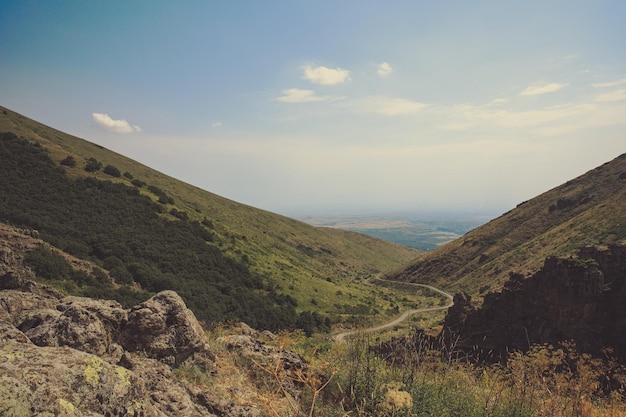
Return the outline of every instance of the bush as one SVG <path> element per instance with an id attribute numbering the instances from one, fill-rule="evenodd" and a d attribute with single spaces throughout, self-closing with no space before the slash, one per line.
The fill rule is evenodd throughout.
<path id="1" fill-rule="evenodd" d="M 87 160 L 84 170 L 88 172 L 94 172 L 98 171 L 103 168 L 102 167 L 102 163 L 100 162 L 96 159 L 92 157 Z"/>
<path id="2" fill-rule="evenodd" d="M 171 215 L 179 219 L 184 221 L 188 221 L 189 219 L 189 217 L 187 213 L 183 211 L 179 211 L 174 208 L 172 208 L 169 212 Z"/>
<path id="3" fill-rule="evenodd" d="M 104 169 L 103 172 L 106 174 L 114 177 L 117 178 L 121 177 L 121 171 L 117 168 L 111 165 L 107 165 Z"/>
<path id="4" fill-rule="evenodd" d="M 173 198 L 164 194 L 158 196 L 158 202 L 162 204 L 174 204 L 174 202 Z"/>
<path id="5" fill-rule="evenodd" d="M 65 166 L 74 167 L 77 165 L 77 162 L 73 156 L 69 155 L 60 162 L 60 164 Z"/>
<path id="6" fill-rule="evenodd" d="M 69 277 L 71 271 L 71 267 L 65 258 L 56 252 L 42 245 L 28 253 L 24 260 L 25 264 L 31 267 L 38 277 L 41 278 L 50 280 L 55 279 L 65 279 Z"/>
<path id="7" fill-rule="evenodd" d="M 130 183 L 136 187 L 140 188 L 146 185 L 146 183 L 138 179 L 133 179 Z"/>

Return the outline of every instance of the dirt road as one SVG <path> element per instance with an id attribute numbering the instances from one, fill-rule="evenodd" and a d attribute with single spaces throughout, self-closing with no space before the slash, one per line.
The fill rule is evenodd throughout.
<path id="1" fill-rule="evenodd" d="M 424 284 L 417 284 L 411 283 L 411 285 L 418 287 L 427 288 L 443 295 L 450 301 L 445 306 L 441 306 L 421 308 L 409 310 L 406 311 L 396 318 L 384 324 L 362 329 L 355 329 L 334 334 L 333 337 L 337 343 L 341 343 L 346 337 L 359 332 L 374 332 L 395 326 L 415 314 L 424 312 L 448 309 L 450 307 L 454 304 L 452 295 L 442 290 L 432 286 Z M 376 278 L 382 280 L 380 278 Z"/>

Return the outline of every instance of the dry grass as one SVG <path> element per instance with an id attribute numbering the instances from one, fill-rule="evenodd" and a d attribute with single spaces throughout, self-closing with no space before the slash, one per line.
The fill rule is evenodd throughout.
<path id="1" fill-rule="evenodd" d="M 609 358 L 610 352 L 602 360 L 577 353 L 575 346 L 567 343 L 558 348 L 546 345 L 535 346 L 527 353 L 513 352 L 506 364 L 482 365 L 460 360 L 461 355 L 453 348 L 444 351 L 435 349 L 425 340 L 393 355 L 376 353 L 372 347 L 376 342 L 369 334 L 361 334 L 340 345 L 333 344 L 321 337 L 307 338 L 300 333 L 282 333 L 267 341 L 276 347 L 301 352 L 308 361 L 304 369 L 286 369 L 281 359 L 268 362 L 244 357 L 238 353 L 227 349 L 221 337 L 233 333 L 231 328 L 219 327 L 208 333 L 209 344 L 217 357 L 218 374 L 205 375 L 195 369 L 181 369 L 177 375 L 191 384 L 209 389 L 217 396 L 240 406 L 255 407 L 263 417 L 337 417 L 341 416 L 420 417 L 616 417 L 626 415 L 626 404 L 623 389 L 617 385 L 626 383 L 625 368 Z M 607 383 L 612 381 L 614 390 L 607 394 Z"/>

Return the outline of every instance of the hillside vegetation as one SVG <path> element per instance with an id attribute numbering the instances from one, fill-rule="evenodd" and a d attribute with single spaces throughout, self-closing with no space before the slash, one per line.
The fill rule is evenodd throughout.
<path id="1" fill-rule="evenodd" d="M 585 245 L 608 245 L 626 243 L 626 153 L 576 178 L 519 205 L 515 208 L 488 223 L 469 232 L 462 237 L 420 258 L 404 269 L 391 275 L 393 279 L 439 285 L 449 290 L 463 290 L 473 295 L 500 288 L 511 272 L 526 274 L 538 271 L 547 256 L 572 256 Z"/>
<path id="2" fill-rule="evenodd" d="M 338 317 L 344 311 L 334 307 L 338 293 L 345 295 L 340 308 L 371 304 L 371 290 L 359 283 L 376 274 L 396 268 L 420 254 L 416 251 L 355 233 L 326 228 L 316 228 L 288 218 L 231 201 L 174 179 L 88 141 L 65 134 L 6 109 L 0 107 L 0 161 L 0 195 L 0 220 L 16 226 L 37 230 L 43 240 L 75 257 L 95 262 L 100 267 L 90 275 L 66 273 L 65 291 L 96 297 L 113 297 L 129 305 L 146 296 L 142 291 L 156 292 L 167 288 L 177 290 L 201 319 L 212 321 L 239 319 L 259 328 L 302 327 L 302 320 L 317 328 L 328 328 L 329 322 L 321 315 L 333 309 Z M 52 257 L 49 253 L 38 253 L 40 260 Z"/>

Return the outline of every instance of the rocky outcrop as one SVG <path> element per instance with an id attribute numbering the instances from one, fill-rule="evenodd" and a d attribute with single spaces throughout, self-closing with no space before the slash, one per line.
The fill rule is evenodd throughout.
<path id="1" fill-rule="evenodd" d="M 117 302 L 73 297 L 56 298 L 15 290 L 0 291 L 0 408 L 0 415 L 82 415 L 89 411 L 89 415 L 158 416 L 212 416 L 211 408 L 197 402 L 198 392 L 192 392 L 179 382 L 174 374 L 174 369 L 186 360 L 199 365 L 210 372 L 214 367 L 214 357 L 204 342 L 201 326 L 179 296 L 171 292 L 162 293 L 129 311 L 123 309 Z M 149 323 L 138 318 L 137 311 L 150 310 Z M 25 288 L 40 288 L 38 284 L 31 282 Z"/>
<path id="2" fill-rule="evenodd" d="M 157 359 L 176 367 L 192 356 L 204 356 L 212 360 L 215 359 L 206 344 L 203 330 L 192 312 L 185 305 L 179 295 L 172 291 L 163 291 L 150 299 L 132 308 L 128 314 L 126 323 L 121 330 L 120 341 L 125 350 L 143 352 L 148 356 Z"/>
<path id="3" fill-rule="evenodd" d="M 455 305 L 451 307 L 445 320 L 444 327 L 457 342 L 459 347 L 470 350 L 479 350 L 481 354 L 498 356 L 510 349 L 524 350 L 537 343 L 558 343 L 564 341 L 574 341 L 581 351 L 598 352 L 605 347 L 614 347 L 622 359 L 626 359 L 626 285 L 626 246 L 616 246 L 603 249 L 592 247 L 583 248 L 577 257 L 565 258 L 550 257 L 546 260 L 542 269 L 530 277 L 512 274 L 501 292 L 487 294 L 480 308 L 473 306 L 470 297 L 464 294 L 455 296 Z"/>

